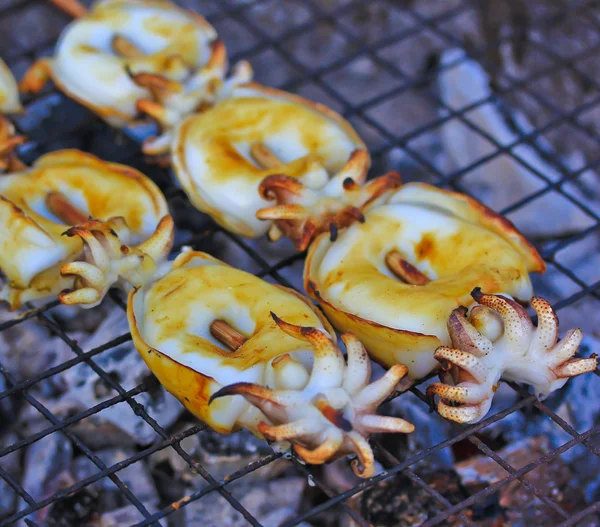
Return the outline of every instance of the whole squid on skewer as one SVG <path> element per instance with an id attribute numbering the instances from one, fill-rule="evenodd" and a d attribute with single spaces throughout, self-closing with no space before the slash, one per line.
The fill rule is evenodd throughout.
<path id="1" fill-rule="evenodd" d="M 529 272 L 545 272 L 545 264 L 538 253 L 509 221 L 468 196 L 417 183 L 410 183 L 385 195 L 365 211 L 365 223 L 354 223 L 334 240 L 322 233 L 310 247 L 305 267 L 305 287 L 310 296 L 318 301 L 335 328 L 355 333 L 375 360 L 386 367 L 399 363 L 406 364 L 412 379 L 422 378 L 442 365 L 444 382 L 428 386 L 429 395 L 442 397 L 436 406 L 442 416 L 463 423 L 476 422 L 487 414 L 500 378 L 514 380 L 532 385 L 538 395 L 544 396 L 563 386 L 569 377 L 596 370 L 597 358 L 573 358 L 583 337 L 580 329 L 571 330 L 558 342 L 558 319 L 548 301 L 534 297 Z M 521 304 L 531 301 L 540 321 L 536 329 Z"/>
<path id="2" fill-rule="evenodd" d="M 365 183 L 371 160 L 363 142 L 350 124 L 335 112 L 326 107 L 293 94 L 252 83 L 235 86 L 224 99 L 214 106 L 185 120 L 177 129 L 172 146 L 173 167 L 177 177 L 189 198 L 197 208 L 209 214 L 220 224 L 232 232 L 249 237 L 257 237 L 267 232 L 273 241 L 284 235 L 294 242 L 298 250 L 305 250 L 313 238 L 321 232 L 340 229 L 357 220 L 362 221 L 362 209 L 375 200 L 386 190 L 397 187 L 401 180 L 393 173 Z"/>
<path id="3" fill-rule="evenodd" d="M 108 225 L 93 220 L 71 228 L 67 235 L 82 239 L 88 249 L 83 260 L 63 265 L 62 275 L 77 277 L 75 288 L 60 294 L 61 302 L 91 307 L 98 304 L 110 286 L 120 283 L 130 289 L 127 305 L 127 315 L 135 346 L 157 378 L 191 412 L 218 432 L 229 433 L 244 428 L 283 447 L 291 443 L 297 455 L 308 463 L 319 464 L 350 454 L 358 456 L 352 467 L 359 476 L 368 477 L 374 472 L 374 457 L 367 440 L 372 432 L 413 432 L 413 426 L 402 419 L 376 415 L 376 408 L 394 389 L 407 370 L 403 365 L 396 365 L 377 381 L 371 383 L 370 361 L 362 344 L 351 334 L 342 335 L 348 354 L 347 363 L 336 343 L 334 331 L 321 313 L 309 300 L 292 290 L 270 284 L 255 276 L 230 266 L 204 253 L 185 250 L 171 262 L 167 261 L 173 238 L 173 221 L 168 215 L 160 223 L 154 235 L 138 246 L 125 246 Z"/>

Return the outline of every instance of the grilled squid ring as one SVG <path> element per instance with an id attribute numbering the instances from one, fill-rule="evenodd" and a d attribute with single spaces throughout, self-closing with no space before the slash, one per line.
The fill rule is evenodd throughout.
<path id="1" fill-rule="evenodd" d="M 468 311 L 465 307 L 455 308 L 448 321 L 448 329 L 453 347 L 441 346 L 435 352 L 435 358 L 449 367 L 449 383 L 434 383 L 428 386 L 427 393 L 430 397 L 440 396 L 437 406 L 438 411 L 443 417 L 461 423 L 472 423 L 480 421 L 489 411 L 496 389 L 501 378 L 530 384 L 540 399 L 565 385 L 568 378 L 597 370 L 598 361 L 595 355 L 590 358 L 573 358 L 584 336 L 580 329 L 569 330 L 562 339 L 558 342 L 558 319 L 551 305 L 542 298 L 534 297 L 531 303 L 538 316 L 538 326 L 534 326 L 524 308 L 512 299 L 501 295 L 483 294 L 478 287 L 471 293 L 477 304 Z"/>
<path id="2" fill-rule="evenodd" d="M 15 150 L 21 144 L 25 142 L 25 137 L 16 134 L 14 126 L 4 115 L 6 114 L 19 113 L 23 111 L 20 101 L 17 83 L 7 65 L 0 58 L 0 173 L 11 172 L 21 169 L 24 165 L 18 160 Z"/>
<path id="3" fill-rule="evenodd" d="M 20 89 L 25 92 L 38 92 L 49 78 L 65 93 L 96 113 L 112 126 L 123 127 L 132 123 L 140 111 L 155 118 L 167 133 L 162 142 L 169 142 L 169 129 L 185 115 L 212 101 L 222 91 L 227 68 L 226 50 L 212 26 L 201 16 L 163 0 L 103 0 L 95 3 L 89 12 L 71 23 L 62 34 L 53 58 L 39 60 L 25 76 Z M 151 140 L 147 148 L 153 150 L 156 142 Z M 244 63 L 245 72 L 251 74 L 250 66 Z"/>
<path id="4" fill-rule="evenodd" d="M 359 476 L 368 477 L 374 472 L 374 458 L 367 439 L 372 432 L 412 432 L 414 427 L 402 419 L 376 415 L 376 408 L 394 389 L 407 370 L 403 365 L 396 365 L 380 379 L 370 384 L 370 363 L 363 345 L 351 334 L 341 335 L 348 351 L 348 363 L 337 346 L 333 329 L 317 308 L 306 298 L 292 290 L 268 283 L 253 275 L 234 268 L 204 253 L 185 250 L 172 262 L 166 261 L 173 238 L 173 223 L 170 217 L 165 217 L 151 238 L 138 247 L 123 247 L 117 235 L 106 229 L 101 234 L 101 224 L 76 226 L 67 234 L 80 236 L 88 248 L 85 261 L 63 265 L 62 274 L 78 276 L 79 289 L 66 292 L 59 297 L 66 304 L 96 305 L 109 287 L 119 281 L 135 285 L 128 296 L 127 315 L 135 346 L 159 381 L 191 412 L 218 432 L 228 434 L 245 427 L 257 435 L 280 444 L 291 443 L 296 453 L 308 463 L 319 464 L 349 454 L 359 457 L 352 467 Z"/>
<path id="5" fill-rule="evenodd" d="M 390 186 L 399 184 L 396 176 L 387 176 L 362 187 L 370 164 L 370 157 L 363 142 L 350 125 L 336 113 L 324 106 L 286 92 L 251 83 L 233 88 L 227 98 L 210 109 L 185 120 L 178 129 L 173 144 L 173 160 L 175 172 L 186 193 L 195 206 L 213 217 L 215 221 L 232 232 L 249 237 L 257 237 L 268 231 L 271 238 L 276 239 L 283 233 L 294 241 L 299 250 L 304 250 L 314 235 L 328 229 L 331 223 L 343 226 L 362 216 L 360 209 Z M 268 200 L 276 200 L 276 204 L 270 204 Z"/>
<path id="6" fill-rule="evenodd" d="M 545 264 L 535 249 L 522 237 L 511 223 L 476 201 L 464 195 L 439 189 L 425 184 L 410 183 L 386 196 L 365 213 L 366 222 L 354 224 L 340 234 L 334 243 L 325 233 L 318 237 L 309 248 L 304 273 L 305 289 L 323 308 L 330 321 L 341 331 L 351 331 L 363 342 L 373 359 L 387 367 L 397 363 L 407 364 L 411 379 L 421 378 L 436 368 L 438 364 L 433 355 L 434 349 L 451 343 L 445 323 L 454 308 L 472 303 L 470 292 L 478 286 L 492 293 L 505 292 L 522 301 L 530 300 L 532 293 L 529 272 L 544 272 Z"/>
<path id="7" fill-rule="evenodd" d="M 86 221 L 90 216 L 107 220 L 111 218 L 110 227 L 119 232 L 126 242 L 138 242 L 145 239 L 153 233 L 160 219 L 168 212 L 166 200 L 156 185 L 137 170 L 121 165 L 104 162 L 94 156 L 73 150 L 64 150 L 42 156 L 29 170 L 0 177 L 0 268 L 8 280 L 0 292 L 0 298 L 9 302 L 12 309 L 19 308 L 22 302 L 51 296 L 72 285 L 73 279 L 60 278 L 59 269 L 64 262 L 76 259 L 84 248 L 79 238 L 69 238 L 61 235 L 71 226 Z"/>

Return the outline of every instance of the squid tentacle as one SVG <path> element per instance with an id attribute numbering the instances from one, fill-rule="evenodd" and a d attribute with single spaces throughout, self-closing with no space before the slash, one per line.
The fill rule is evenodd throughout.
<path id="1" fill-rule="evenodd" d="M 84 243 L 85 262 L 78 261 L 65 264 L 60 269 L 61 276 L 73 276 L 77 278 L 74 290 L 64 290 L 58 295 L 61 302 L 65 304 L 79 304 L 88 309 L 99 304 L 112 286 L 117 285 L 138 287 L 155 279 L 161 273 L 161 266 L 167 259 L 173 243 L 174 224 L 171 216 L 165 216 L 160 221 L 154 233 L 149 239 L 134 247 L 121 244 L 120 238 L 112 227 L 113 224 L 121 230 L 121 235 L 126 236 L 122 218 L 107 221 L 91 220 L 68 229 L 64 234 L 70 237 L 79 236 Z"/>
<path id="2" fill-rule="evenodd" d="M 332 231 L 332 240 L 336 237 L 333 233 L 357 221 L 364 222 L 363 209 L 390 190 L 399 188 L 402 180 L 397 172 L 390 172 L 364 184 L 365 168 L 368 164 L 368 152 L 359 149 L 354 151 L 341 171 L 328 181 L 318 187 L 292 177 L 280 174 L 267 176 L 259 185 L 259 193 L 265 199 L 276 201 L 276 205 L 259 209 L 255 215 L 262 220 L 274 220 L 278 229 L 290 237 L 300 251 L 305 250 L 315 236 L 323 232 Z"/>
<path id="3" fill-rule="evenodd" d="M 368 442 L 369 434 L 376 432 L 411 433 L 415 427 L 403 419 L 376 415 L 376 408 L 395 388 L 398 383 L 407 373 L 407 368 L 399 364 L 389 370 L 381 379 L 369 384 L 370 366 L 363 345 L 352 335 L 346 334 L 342 337 L 348 346 L 348 366 L 344 361 L 341 352 L 331 337 L 313 327 L 304 327 L 285 322 L 272 312 L 271 316 L 281 330 L 289 335 L 306 341 L 312 346 L 315 358 L 310 378 L 302 389 L 274 389 L 251 383 L 237 383 L 223 387 L 211 396 L 210 403 L 225 396 L 240 395 L 262 412 L 268 420 L 259 424 L 258 431 L 267 438 L 276 441 L 291 441 L 297 455 L 308 463 L 320 464 L 344 455 L 353 454 L 359 458 L 352 465 L 357 476 L 368 477 L 374 473 L 374 457 Z"/>
<path id="4" fill-rule="evenodd" d="M 440 396 L 437 406 L 438 411 L 443 417 L 461 423 L 476 423 L 488 413 L 498 381 L 503 378 L 533 385 L 536 395 L 544 397 L 563 386 L 568 378 L 594 371 L 598 368 L 598 359 L 593 355 L 589 358 L 573 358 L 584 336 L 579 328 L 570 330 L 558 342 L 558 319 L 550 304 L 545 300 L 537 297 L 532 299 L 532 305 L 538 315 L 538 326 L 534 327 L 524 308 L 512 300 L 501 295 L 483 294 L 477 287 L 472 293 L 475 300 L 501 317 L 503 330 L 498 333 L 497 321 L 491 316 L 478 317 L 478 329 L 473 325 L 473 321 L 461 307 L 453 311 L 448 324 L 453 343 L 458 349 L 439 347 L 435 352 L 435 358 L 451 365 L 455 386 L 440 382 L 429 385 L 426 393 L 431 397 Z M 483 336 L 483 332 L 497 335 L 493 342 Z M 485 320 L 494 325 L 494 329 L 485 328 Z"/>

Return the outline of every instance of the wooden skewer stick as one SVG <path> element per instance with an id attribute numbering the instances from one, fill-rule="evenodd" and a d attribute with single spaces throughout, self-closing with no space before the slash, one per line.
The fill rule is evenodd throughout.
<path id="1" fill-rule="evenodd" d="M 124 57 L 129 58 L 137 58 L 141 57 L 145 55 L 145 53 L 131 41 L 125 37 L 120 35 L 116 35 L 111 42 L 111 46 L 114 52 Z"/>
<path id="2" fill-rule="evenodd" d="M 431 281 L 426 275 L 402 257 L 402 255 L 396 250 L 392 250 L 386 255 L 385 260 L 387 266 L 397 277 L 406 283 L 412 285 L 425 285 Z"/>
<path id="3" fill-rule="evenodd" d="M 73 226 L 88 221 L 88 216 L 71 204 L 62 193 L 53 191 L 46 196 L 46 204 L 51 212 L 64 223 Z"/>
<path id="4" fill-rule="evenodd" d="M 260 165 L 262 168 L 269 169 L 276 168 L 284 164 L 267 146 L 260 142 L 256 142 L 258 143 L 253 143 L 250 147 L 250 154 L 256 163 Z"/>
<path id="5" fill-rule="evenodd" d="M 210 327 L 210 332 L 213 337 L 226 346 L 232 351 L 236 351 L 240 347 L 246 342 L 247 338 L 245 337 L 226 322 L 222 320 L 215 320 Z"/>
<path id="6" fill-rule="evenodd" d="M 63 11 L 74 18 L 79 18 L 85 15 L 89 11 L 86 7 L 77 0 L 50 0 L 50 2 Z"/>

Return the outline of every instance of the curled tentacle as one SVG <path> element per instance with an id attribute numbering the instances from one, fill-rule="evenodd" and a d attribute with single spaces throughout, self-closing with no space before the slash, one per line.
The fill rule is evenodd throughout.
<path id="1" fill-rule="evenodd" d="M 533 325 L 527 312 L 520 304 L 513 300 L 502 295 L 487 295 L 482 293 L 480 288 L 476 287 L 471 294 L 475 301 L 495 311 L 502 317 L 503 323 L 503 337 L 512 341 L 512 345 L 516 348 L 523 348 L 528 344 L 527 339 L 528 333 L 533 329 Z"/>
<path id="2" fill-rule="evenodd" d="M 77 261 L 63 265 L 60 270 L 62 276 L 76 277 L 75 288 L 61 292 L 59 298 L 63 304 L 77 304 L 90 308 L 99 304 L 110 288 L 118 284 L 138 287 L 153 280 L 161 271 L 161 266 L 167 259 L 173 243 L 174 225 L 171 216 L 165 216 L 160 221 L 154 234 L 147 240 L 134 247 L 123 245 L 114 229 L 112 220 L 105 222 L 93 220 L 72 227 L 63 234 L 69 237 L 78 236 L 83 241 L 86 261 Z M 122 228 L 122 224 L 118 219 L 115 223 Z"/>
<path id="3" fill-rule="evenodd" d="M 22 112 L 22 106 L 19 97 L 19 92 L 17 83 L 9 68 L 1 58 L 0 60 L 0 113 L 9 114 Z"/>
<path id="4" fill-rule="evenodd" d="M 344 381 L 344 388 L 349 394 L 354 394 L 366 387 L 370 380 L 371 376 L 371 367 L 369 358 L 366 350 L 360 341 L 352 333 L 345 333 L 340 336 L 347 350 L 347 372 Z"/>
<path id="5" fill-rule="evenodd" d="M 480 333 L 490 341 L 495 341 L 502 335 L 503 329 L 503 323 L 501 317 L 496 312 L 491 309 L 481 305 L 474 305 L 470 311 L 469 316 L 469 320 L 472 326 Z"/>
<path id="6" fill-rule="evenodd" d="M 406 374 L 407 368 L 401 365 L 394 366 L 379 380 L 369 384 L 370 364 L 363 346 L 354 336 L 347 334 L 343 337 L 348 346 L 348 366 L 344 363 L 341 353 L 329 335 L 313 327 L 298 326 L 284 321 L 272 313 L 273 318 L 281 330 L 294 338 L 307 341 L 313 348 L 315 359 L 310 378 L 302 389 L 271 389 L 254 383 L 238 383 L 223 387 L 211 396 L 211 402 L 226 396 L 240 395 L 261 411 L 272 424 L 262 422 L 257 429 L 261 434 L 274 441 L 289 441 L 293 444 L 295 452 L 308 463 L 319 464 L 347 454 L 358 455 L 358 462 L 353 463 L 354 470 L 360 477 L 368 477 L 374 472 L 374 459 L 368 440 L 370 433 L 377 432 L 410 433 L 415 427 L 403 419 L 376 415 L 376 408 L 395 388 L 398 383 Z"/>
<path id="7" fill-rule="evenodd" d="M 457 348 L 478 357 L 487 355 L 492 350 L 492 342 L 478 331 L 466 318 L 467 309 L 461 306 L 452 312 L 448 320 L 448 331 L 453 344 Z"/>
<path id="8" fill-rule="evenodd" d="M 530 384 L 538 396 L 544 397 L 563 386 L 568 378 L 596 370 L 598 363 L 596 356 L 588 358 L 572 358 L 577 351 L 583 336 L 580 329 L 571 330 L 558 342 L 558 318 L 548 302 L 538 297 L 532 299 L 532 304 L 538 315 L 538 326 L 534 327 L 525 310 L 517 303 L 503 296 L 484 294 L 478 288 L 473 291 L 473 298 L 502 318 L 502 331 L 498 333 L 498 320 L 489 313 L 481 314 L 475 306 L 471 311 L 477 313 L 478 329 L 472 324 L 473 320 L 460 308 L 454 311 L 449 320 L 454 345 L 461 349 L 441 347 L 435 351 L 435 358 L 452 366 L 455 386 L 442 383 L 432 383 L 427 390 L 428 396 L 440 396 L 437 407 L 441 416 L 462 423 L 470 423 L 478 421 L 486 415 L 491 405 L 494 392 L 501 378 Z M 492 343 L 483 333 L 496 336 Z M 485 328 L 486 320 L 493 328 Z"/>
<path id="9" fill-rule="evenodd" d="M 24 169 L 25 165 L 21 162 L 17 156 L 17 147 L 27 141 L 26 137 L 17 134 L 15 129 L 12 123 L 0 113 L 0 174 L 17 172 Z"/>
<path id="10" fill-rule="evenodd" d="M 144 140 L 143 151 L 149 155 L 158 155 L 170 153 L 175 127 L 191 114 L 211 106 L 228 97 L 236 86 L 245 84 L 251 81 L 253 74 L 250 64 L 244 60 L 234 67 L 230 76 L 225 79 L 225 70 L 223 66 L 226 62 L 224 45 L 219 41 L 215 41 L 218 45 L 212 46 L 214 60 L 210 61 L 202 70 L 194 74 L 190 74 L 183 80 L 175 82 L 160 76 L 150 76 L 146 79 L 142 79 L 138 76 L 133 76 L 132 80 L 139 86 L 145 87 L 150 90 L 154 97 L 152 101 L 146 99 L 138 101 L 137 109 L 155 119 L 161 127 L 161 135 Z"/>
<path id="11" fill-rule="evenodd" d="M 361 185 L 365 175 L 358 173 L 358 167 L 364 167 L 368 162 L 368 154 L 363 150 L 356 150 L 350 157 L 343 169 L 333 178 L 319 187 L 315 187 L 286 175 L 272 175 L 265 178 L 259 186 L 259 193 L 263 198 L 276 201 L 277 205 L 259 209 L 256 214 L 260 220 L 274 220 L 278 228 L 287 236 L 293 240 L 298 250 L 305 250 L 314 237 L 323 232 L 328 232 L 333 225 L 336 231 L 357 221 L 364 222 L 362 210 L 386 192 L 401 186 L 401 179 L 398 173 L 392 172 Z"/>
<path id="12" fill-rule="evenodd" d="M 323 332 L 317 328 L 296 326 L 288 323 L 279 318 L 276 314 L 270 313 L 273 319 L 281 330 L 289 335 L 301 340 L 307 341 L 311 346 L 313 350 L 315 363 L 311 373 L 308 385 L 313 385 L 321 387 L 336 386 L 340 384 L 343 375 L 344 361 L 342 354 L 336 344 Z"/>

